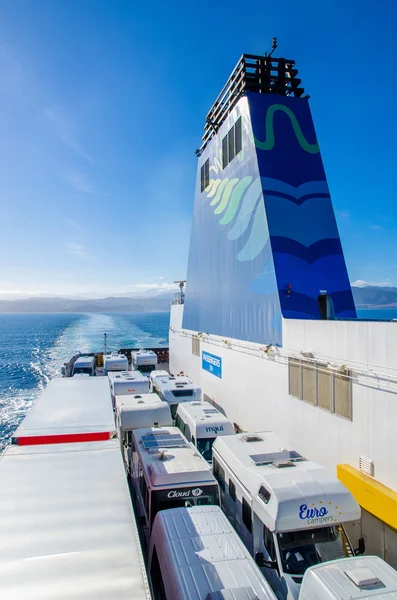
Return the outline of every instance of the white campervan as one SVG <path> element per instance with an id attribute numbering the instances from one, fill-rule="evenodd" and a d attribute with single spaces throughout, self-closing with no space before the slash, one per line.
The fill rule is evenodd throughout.
<path id="1" fill-rule="evenodd" d="M 208 402 L 202 401 L 185 402 L 178 405 L 175 424 L 180 429 L 187 439 L 195 445 L 200 453 L 208 462 L 212 463 L 212 446 L 215 440 L 218 436 L 229 435 L 235 435 L 234 425 L 221 412 Z"/>
<path id="2" fill-rule="evenodd" d="M 130 470 L 133 488 L 133 497 L 144 539 L 148 542 L 154 518 L 158 511 L 176 507 L 213 504 L 219 504 L 219 494 L 218 485 L 208 464 L 197 451 L 186 439 L 176 427 L 158 428 L 154 427 L 133 430 L 131 444 L 132 455 Z"/>
<path id="3" fill-rule="evenodd" d="M 363 556 L 334 561 L 310 567 L 305 573 L 300 593 L 299 600 L 339 600 L 343 599 L 356 600 L 397 600 L 397 572 L 388 564 L 377 556 Z"/>
<path id="4" fill-rule="evenodd" d="M 113 405 L 114 406 L 116 396 L 126 395 L 145 394 L 149 392 L 149 383 L 148 378 L 143 375 L 138 371 L 112 371 L 108 373 L 109 382 Z"/>
<path id="5" fill-rule="evenodd" d="M 236 533 L 218 506 L 196 506 L 188 508 L 176 508 L 157 513 L 154 523 L 150 543 L 148 567 L 148 573 L 151 585 L 153 598 L 164 600 L 202 600 L 214 598 L 277 600 L 275 595 Z"/>
<path id="6" fill-rule="evenodd" d="M 185 376 L 170 376 L 168 373 L 167 376 L 162 376 L 154 377 L 152 381 L 153 389 L 160 397 L 170 405 L 173 418 L 175 419 L 178 404 L 185 402 L 189 402 L 201 399 L 201 389 L 188 378 Z"/>
<path id="7" fill-rule="evenodd" d="M 95 356 L 79 356 L 76 360 L 73 365 L 73 369 L 72 374 L 73 377 L 77 375 L 79 376 L 82 375 L 95 376 Z"/>
<path id="8" fill-rule="evenodd" d="M 149 375 L 149 380 L 150 392 L 155 391 L 153 385 L 154 378 L 159 377 L 166 378 L 170 377 L 170 375 L 167 371 L 163 370 L 152 370 Z"/>
<path id="9" fill-rule="evenodd" d="M 112 371 L 128 371 L 128 358 L 123 354 L 119 354 L 116 352 L 103 356 L 103 372 L 105 376 Z"/>
<path id="10" fill-rule="evenodd" d="M 134 429 L 155 427 L 172 426 L 172 419 L 170 409 L 168 404 L 160 399 L 156 394 L 145 393 L 143 394 L 115 396 L 115 414 L 116 426 L 126 467 L 129 469 L 131 457 L 131 434 Z"/>
<path id="11" fill-rule="evenodd" d="M 361 514 L 359 506 L 347 488 L 333 475 L 324 468 L 306 459 L 287 445 L 272 432 L 257 433 L 218 437 L 213 446 L 213 470 L 221 489 L 221 505 L 250 552 L 255 558 L 272 587 L 282 599 L 298 599 L 303 576 L 307 568 L 318 563 L 354 555 L 342 524 L 359 519 Z"/>
<path id="12" fill-rule="evenodd" d="M 133 368 L 139 370 L 143 372 L 149 372 L 156 369 L 158 361 L 157 355 L 154 351 L 150 350 L 140 349 L 139 351 L 135 351 L 131 352 L 131 356 Z"/>

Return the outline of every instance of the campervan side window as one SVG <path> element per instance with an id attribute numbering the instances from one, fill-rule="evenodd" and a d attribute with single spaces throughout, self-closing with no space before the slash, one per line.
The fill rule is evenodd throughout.
<path id="1" fill-rule="evenodd" d="M 214 475 L 218 482 L 222 490 L 225 491 L 225 473 L 224 469 L 220 466 L 216 459 L 214 457 L 213 462 L 213 471 Z"/>
<path id="2" fill-rule="evenodd" d="M 249 504 L 245 499 L 243 496 L 242 503 L 242 520 L 247 529 L 251 534 L 252 532 L 252 513 L 251 508 Z"/>
<path id="3" fill-rule="evenodd" d="M 276 555 L 274 539 L 272 532 L 264 525 L 263 528 L 263 539 L 264 545 L 268 553 L 271 560 L 276 560 Z"/>
<path id="4" fill-rule="evenodd" d="M 143 472 L 142 468 L 140 465 L 139 472 L 139 484 L 145 508 L 145 509 L 147 516 L 149 512 L 148 505 L 149 507 L 148 496 L 148 490 L 145 478 Z"/>
<path id="5" fill-rule="evenodd" d="M 229 479 L 229 494 L 233 501 L 236 501 L 236 489 L 235 485 L 232 480 Z"/>
<path id="6" fill-rule="evenodd" d="M 183 420 L 181 418 L 179 414 L 177 414 L 176 419 L 175 425 L 180 429 L 183 434 L 185 433 L 185 424 Z"/>
<path id="7" fill-rule="evenodd" d="M 152 583 L 153 591 L 153 596 L 154 600 L 167 600 L 165 592 L 164 584 L 160 566 L 157 554 L 156 548 L 155 546 L 153 550 L 152 559 L 150 573 Z"/>

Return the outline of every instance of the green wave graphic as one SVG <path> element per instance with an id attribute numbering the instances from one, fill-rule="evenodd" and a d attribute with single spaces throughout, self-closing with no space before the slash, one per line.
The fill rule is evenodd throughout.
<path id="1" fill-rule="evenodd" d="M 297 139 L 302 149 L 311 154 L 317 154 L 319 151 L 317 140 L 313 145 L 308 142 L 303 134 L 298 121 L 294 113 L 286 106 L 279 104 L 274 104 L 268 108 L 266 115 L 266 141 L 262 142 L 255 137 L 255 144 L 258 149 L 265 150 L 272 150 L 275 144 L 274 127 L 274 115 L 276 111 L 281 111 L 287 114 L 290 120 Z"/>
<path id="2" fill-rule="evenodd" d="M 231 196 L 230 201 L 224 214 L 222 218 L 219 222 L 222 226 L 231 223 L 239 207 L 242 196 L 244 192 L 252 180 L 252 177 L 248 176 L 240 180 L 237 184 L 233 191 Z"/>

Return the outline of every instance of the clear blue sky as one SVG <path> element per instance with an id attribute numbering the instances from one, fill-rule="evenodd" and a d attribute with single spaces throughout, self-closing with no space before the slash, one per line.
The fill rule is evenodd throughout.
<path id="1" fill-rule="evenodd" d="M 278 36 L 279 54 L 295 59 L 308 92 L 334 204 L 351 280 L 397 283 L 397 223 L 395 175 L 397 155 L 396 80 L 397 38 L 395 31 L 397 4 L 396 0 L 262 1 L 138 2 L 134 0 L 1 0 L 0 5 L 0 294 L 50 292 L 65 294 L 88 292 L 108 293 L 138 291 L 146 287 L 163 286 L 185 276 L 193 205 L 197 157 L 192 152 L 200 143 L 205 115 L 242 52 L 261 54 L 270 49 L 272 36 Z"/>

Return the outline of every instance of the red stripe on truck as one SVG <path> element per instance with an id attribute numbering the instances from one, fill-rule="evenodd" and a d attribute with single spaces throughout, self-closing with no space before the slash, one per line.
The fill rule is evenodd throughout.
<path id="1" fill-rule="evenodd" d="M 61 434 L 50 435 L 32 436 L 23 436 L 14 438 L 16 445 L 30 445 L 53 444 L 64 443 L 87 442 L 108 440 L 112 435 L 108 432 L 94 432 L 90 433 L 83 433 Z"/>

